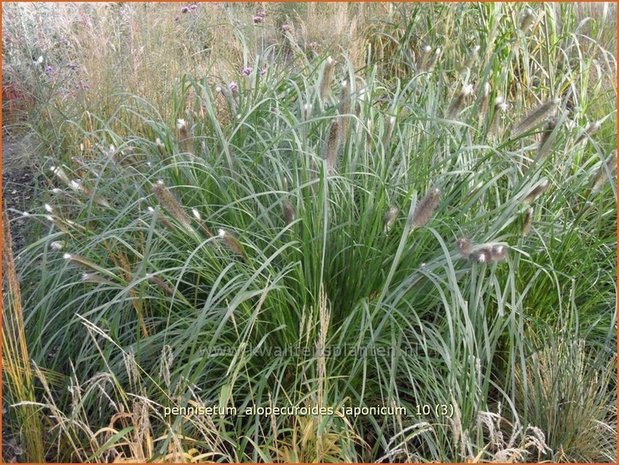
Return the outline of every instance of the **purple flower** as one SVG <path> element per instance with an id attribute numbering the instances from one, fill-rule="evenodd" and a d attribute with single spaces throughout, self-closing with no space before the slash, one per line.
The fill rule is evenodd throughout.
<path id="1" fill-rule="evenodd" d="M 283 24 L 281 27 L 282 32 L 290 32 L 292 29 L 291 25 L 287 24 Z"/>
<path id="2" fill-rule="evenodd" d="M 188 6 L 184 6 L 181 8 L 181 12 L 183 13 L 187 13 L 189 11 L 189 7 Z"/>
<path id="3" fill-rule="evenodd" d="M 253 68 L 249 67 L 246 67 L 242 69 L 242 74 L 245 76 L 249 76 L 253 72 Z"/>
<path id="4" fill-rule="evenodd" d="M 264 20 L 265 19 L 261 16 L 256 15 L 256 16 L 253 17 L 253 20 L 254 24 L 258 24 L 263 22 Z"/>
<path id="5" fill-rule="evenodd" d="M 262 78 L 265 74 L 266 76 L 267 70 L 267 66 L 265 66 L 261 69 L 260 73 L 260 75 Z"/>
<path id="6" fill-rule="evenodd" d="M 256 14 L 257 17 L 265 18 L 267 14 L 266 11 L 266 10 L 261 8 L 261 9 L 258 10 Z"/>
<path id="7" fill-rule="evenodd" d="M 51 65 L 47 65 L 45 69 L 45 73 L 48 75 L 50 75 L 54 74 L 55 70 Z"/>
<path id="8" fill-rule="evenodd" d="M 236 82 L 232 81 L 228 84 L 229 91 L 230 90 L 232 92 L 236 92 L 238 90 L 238 86 Z"/>

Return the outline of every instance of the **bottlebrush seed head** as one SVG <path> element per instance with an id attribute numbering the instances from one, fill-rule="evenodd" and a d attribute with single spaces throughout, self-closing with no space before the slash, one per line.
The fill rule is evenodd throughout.
<path id="1" fill-rule="evenodd" d="M 547 179 L 543 179 L 540 183 L 530 191 L 527 195 L 524 200 L 525 203 L 530 203 L 534 201 L 546 191 L 549 186 L 549 182 Z"/>
<path id="2" fill-rule="evenodd" d="M 440 190 L 437 188 L 432 188 L 418 204 L 413 214 L 411 222 L 412 229 L 417 229 L 426 225 L 433 215 L 439 204 L 440 198 Z"/>
<path id="3" fill-rule="evenodd" d="M 50 246 L 52 249 L 57 251 L 62 250 L 62 249 L 64 246 L 64 242 L 62 241 L 55 241 L 51 242 Z"/>
<path id="4" fill-rule="evenodd" d="M 160 203 L 168 212 L 172 216 L 186 229 L 190 232 L 193 232 L 193 230 L 190 217 L 186 214 L 181 204 L 165 185 L 162 180 L 158 180 L 153 186 L 152 189 L 153 193 Z"/>
<path id="5" fill-rule="evenodd" d="M 560 103 L 560 99 L 554 98 L 537 107 L 518 123 L 512 132 L 516 136 L 523 133 L 534 126 L 539 121 L 549 116 L 555 112 Z"/>
<path id="6" fill-rule="evenodd" d="M 395 222 L 399 214 L 400 210 L 397 206 L 391 206 L 385 214 L 384 217 L 384 232 L 388 232 Z"/>
<path id="7" fill-rule="evenodd" d="M 527 236 L 530 232 L 532 227 L 533 219 L 533 210 L 532 208 L 528 208 L 525 214 L 522 230 L 522 234 L 523 236 Z"/>
<path id="8" fill-rule="evenodd" d="M 467 238 L 465 237 L 461 237 L 456 242 L 459 254 L 464 258 L 469 258 L 470 255 L 472 251 L 472 245 L 471 241 Z"/>
<path id="9" fill-rule="evenodd" d="M 492 246 L 491 251 L 491 259 L 496 262 L 505 260 L 507 258 L 508 250 L 506 246 L 500 244 L 496 244 Z"/>
<path id="10" fill-rule="evenodd" d="M 523 15 L 520 25 L 520 29 L 524 32 L 526 33 L 530 29 L 533 24 L 535 17 L 533 12 L 530 8 L 526 8 Z"/>
<path id="11" fill-rule="evenodd" d="M 492 251 L 490 247 L 485 247 L 474 251 L 470 254 L 470 259 L 476 262 L 481 264 L 490 262 L 492 258 Z"/>
<path id="12" fill-rule="evenodd" d="M 283 202 L 282 206 L 283 214 L 286 226 L 287 225 L 289 225 L 295 220 L 296 216 L 296 212 L 293 206 L 290 201 L 287 200 Z"/>

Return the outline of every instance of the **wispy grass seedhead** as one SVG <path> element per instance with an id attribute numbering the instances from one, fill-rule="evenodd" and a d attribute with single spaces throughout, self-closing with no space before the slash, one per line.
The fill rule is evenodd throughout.
<path id="1" fill-rule="evenodd" d="M 295 219 L 296 217 L 296 213 L 295 209 L 290 201 L 286 200 L 282 203 L 282 207 L 284 219 L 286 225 L 290 225 Z"/>
<path id="2" fill-rule="evenodd" d="M 538 148 L 537 159 L 543 160 L 548 154 L 552 149 L 553 145 L 550 137 L 557 125 L 558 121 L 557 117 L 550 117 L 546 123 L 543 129 Z"/>
<path id="3" fill-rule="evenodd" d="M 207 237 L 213 237 L 213 235 L 210 229 L 205 225 L 199 212 L 195 207 L 191 209 L 193 217 L 198 224 L 201 230 L 205 233 Z"/>
<path id="4" fill-rule="evenodd" d="M 502 261 L 506 259 L 508 255 L 508 248 L 505 246 L 501 244 L 496 244 L 491 247 L 491 260 L 495 262 L 497 262 Z"/>
<path id="5" fill-rule="evenodd" d="M 480 120 L 485 119 L 489 109 L 489 100 L 491 89 L 491 84 L 488 82 L 484 82 L 483 89 L 481 97 L 480 112 Z"/>
<path id="6" fill-rule="evenodd" d="M 501 120 L 502 116 L 509 108 L 507 104 L 502 96 L 497 96 L 495 100 L 494 109 L 488 131 L 490 135 L 495 136 L 499 136 L 499 123 Z"/>
<path id="7" fill-rule="evenodd" d="M 520 29 L 525 33 L 527 33 L 530 29 L 534 22 L 536 17 L 535 16 L 533 11 L 529 8 L 527 8 L 524 12 L 521 21 L 520 25 Z"/>
<path id="8" fill-rule="evenodd" d="M 471 260 L 477 263 L 482 264 L 491 262 L 492 258 L 492 247 L 482 247 L 472 251 L 469 257 Z"/>
<path id="9" fill-rule="evenodd" d="M 190 233 L 194 231 L 191 223 L 191 219 L 187 214 L 180 203 L 164 184 L 163 180 L 159 180 L 153 185 L 152 190 L 155 196 L 162 206 L 173 217 Z"/>
<path id="10" fill-rule="evenodd" d="M 54 241 L 50 243 L 50 246 L 53 251 L 54 250 L 58 251 L 63 249 L 65 244 L 64 241 Z"/>
<path id="11" fill-rule="evenodd" d="M 49 170 L 68 186 L 72 185 L 70 180 L 63 169 L 61 167 L 51 166 Z"/>
<path id="12" fill-rule="evenodd" d="M 326 161 L 328 173 L 332 173 L 336 170 L 339 152 L 343 137 L 343 125 L 340 119 L 338 118 L 333 120 L 329 128 L 328 137 L 324 146 L 324 150 L 323 157 Z"/>
<path id="13" fill-rule="evenodd" d="M 473 86 L 470 84 L 464 84 L 461 90 L 458 94 L 452 101 L 450 105 L 447 113 L 447 117 L 451 119 L 456 118 L 459 114 L 463 108 L 467 100 L 472 95 L 473 91 Z"/>
<path id="14" fill-rule="evenodd" d="M 530 232 L 532 228 L 533 220 L 533 208 L 529 207 L 526 211 L 524 217 L 523 225 L 522 230 L 522 234 L 523 236 L 527 236 Z"/>
<path id="15" fill-rule="evenodd" d="M 419 203 L 414 210 L 411 220 L 412 229 L 416 229 L 424 227 L 432 217 L 440 201 L 440 190 L 437 188 L 432 188 Z"/>
<path id="16" fill-rule="evenodd" d="M 331 91 L 331 85 L 333 78 L 336 63 L 334 59 L 330 56 L 326 58 L 325 65 L 324 64 L 322 76 L 320 82 L 320 95 L 321 101 L 325 101 L 329 98 Z"/>
<path id="17" fill-rule="evenodd" d="M 476 63 L 479 58 L 479 52 L 481 48 L 481 46 L 479 45 L 475 45 L 469 52 L 466 57 L 464 65 L 465 70 L 466 69 L 471 69 L 475 63 Z"/>
<path id="18" fill-rule="evenodd" d="M 434 69 L 439 63 L 443 50 L 439 47 L 435 50 L 433 58 L 429 66 L 428 71 L 433 71 Z"/>
<path id="19" fill-rule="evenodd" d="M 349 123 L 349 119 L 346 115 L 351 113 L 352 108 L 351 93 L 350 85 L 347 81 L 343 81 L 339 97 L 340 99 L 338 110 L 339 117 L 338 118 L 338 130 L 339 134 L 338 137 L 341 141 L 345 140 L 348 131 Z"/>
<path id="20" fill-rule="evenodd" d="M 93 272 L 91 273 L 82 273 L 81 277 L 81 281 L 86 283 L 101 284 L 112 286 L 116 286 L 113 282 L 105 278 L 98 273 Z"/>
<path id="21" fill-rule="evenodd" d="M 166 218 L 161 215 L 159 211 L 154 208 L 148 205 L 147 210 L 151 216 L 156 217 L 157 221 L 163 225 L 163 226 L 172 231 L 176 231 L 174 227 Z"/>
<path id="22" fill-rule="evenodd" d="M 605 184 L 609 181 L 610 177 L 616 170 L 617 166 L 616 151 L 610 155 L 608 160 L 602 163 L 602 166 L 598 170 L 593 180 L 592 193 L 596 193 L 600 191 Z"/>
<path id="23" fill-rule="evenodd" d="M 148 281 L 156 286 L 165 294 L 169 296 L 173 296 L 174 292 L 173 288 L 159 276 L 155 274 L 148 273 L 146 277 Z"/>
<path id="24" fill-rule="evenodd" d="M 539 197 L 547 190 L 549 186 L 549 181 L 546 179 L 544 179 L 538 183 L 527 195 L 524 199 L 524 203 L 531 203 Z"/>
<path id="25" fill-rule="evenodd" d="M 384 232 L 387 233 L 391 228 L 397 219 L 398 215 L 399 215 L 400 209 L 396 206 L 391 206 L 386 213 L 385 213 L 383 222 L 384 224 Z"/>
<path id="26" fill-rule="evenodd" d="M 385 128 L 382 143 L 386 150 L 390 145 L 396 123 L 396 116 L 389 116 L 385 121 Z"/>
<path id="27" fill-rule="evenodd" d="M 340 115 L 343 115 L 351 113 L 351 91 L 350 84 L 346 80 L 342 82 L 340 91 L 339 100 L 340 98 L 338 111 Z"/>
<path id="28" fill-rule="evenodd" d="M 545 118 L 553 115 L 561 101 L 559 98 L 554 98 L 539 106 L 531 112 L 516 125 L 513 131 L 513 135 L 516 136 L 520 135 L 534 126 L 539 121 Z"/>
<path id="29" fill-rule="evenodd" d="M 184 138 L 188 136 L 188 125 L 186 121 L 186 120 L 178 118 L 176 122 L 176 127 L 178 131 L 180 136 Z"/>
<path id="30" fill-rule="evenodd" d="M 588 123 L 580 136 L 576 140 L 575 144 L 578 144 L 583 141 L 587 139 L 597 132 L 601 127 L 602 123 L 601 119 L 593 122 Z"/>
<path id="31" fill-rule="evenodd" d="M 469 239 L 465 237 L 461 237 L 456 241 L 458 251 L 460 255 L 464 258 L 468 259 L 471 254 L 472 250 L 472 243 Z"/>
<path id="32" fill-rule="evenodd" d="M 223 240 L 228 249 L 232 252 L 244 258 L 247 258 L 243 246 L 233 233 L 224 229 L 218 229 L 218 237 Z"/>
<path id="33" fill-rule="evenodd" d="M 70 226 L 70 220 L 66 220 L 61 218 L 57 216 L 48 214 L 44 216 L 45 219 L 56 227 L 63 232 L 67 234 L 70 232 L 68 226 Z"/>
<path id="34" fill-rule="evenodd" d="M 431 63 L 431 57 L 432 47 L 426 44 L 422 49 L 419 59 L 418 68 L 418 72 L 423 72 L 428 71 L 429 67 Z"/>
<path id="35" fill-rule="evenodd" d="M 65 253 L 63 256 L 64 259 L 71 263 L 88 270 L 96 273 L 100 271 L 100 267 L 90 261 L 86 258 L 77 254 Z"/>

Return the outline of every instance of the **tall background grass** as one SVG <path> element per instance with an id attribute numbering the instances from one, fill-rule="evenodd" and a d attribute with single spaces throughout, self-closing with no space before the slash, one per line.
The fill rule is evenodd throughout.
<path id="1" fill-rule="evenodd" d="M 613 5 L 525 4 L 7 4 L 3 5 L 3 83 L 9 132 L 34 135 L 42 202 L 32 206 L 29 245 L 15 258 L 23 305 L 9 306 L 3 334 L 21 342 L 3 355 L 25 369 L 5 372 L 9 429 L 21 438 L 29 457 L 63 461 L 505 461 L 615 461 L 616 436 L 615 132 L 616 11 Z M 166 407 L 250 407 L 405 406 L 407 415 L 164 415 Z M 34 414 L 43 430 L 26 427 Z"/>

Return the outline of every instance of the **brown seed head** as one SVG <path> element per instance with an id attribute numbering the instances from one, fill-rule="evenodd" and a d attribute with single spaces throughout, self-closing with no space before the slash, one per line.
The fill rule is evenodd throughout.
<path id="1" fill-rule="evenodd" d="M 102 284 L 114 286 L 115 284 L 109 280 L 97 273 L 86 273 L 86 272 L 81 275 L 81 278 L 82 282 L 92 283 L 97 284 Z"/>
<path id="2" fill-rule="evenodd" d="M 385 214 L 384 217 L 384 231 L 388 233 L 389 230 L 395 222 L 400 211 L 400 209 L 396 206 L 391 206 Z"/>
<path id="3" fill-rule="evenodd" d="M 189 232 L 193 232 L 193 229 L 191 225 L 191 219 L 185 212 L 181 204 L 165 185 L 163 181 L 159 180 L 153 185 L 152 190 L 154 194 L 160 203 L 168 212 L 172 216 Z"/>
<path id="4" fill-rule="evenodd" d="M 505 260 L 507 257 L 508 252 L 508 248 L 505 246 L 500 244 L 496 244 L 491 247 L 491 260 L 496 262 Z"/>
<path id="5" fill-rule="evenodd" d="M 560 99 L 554 98 L 539 106 L 531 112 L 517 124 L 513 131 L 513 135 L 517 136 L 523 133 L 535 125 L 539 121 L 544 118 L 549 116 L 555 112 L 560 103 Z"/>
<path id="6" fill-rule="evenodd" d="M 325 100 L 329 97 L 331 90 L 331 84 L 334 72 L 336 62 L 333 58 L 329 56 L 326 60 L 323 70 L 322 78 L 320 85 L 320 94 L 321 100 Z"/>
<path id="7" fill-rule="evenodd" d="M 222 239 L 230 251 L 245 258 L 246 258 L 243 246 L 234 235 L 232 232 L 222 229 L 218 229 L 218 237 Z"/>
<path id="8" fill-rule="evenodd" d="M 331 124 L 329 131 L 328 138 L 325 145 L 323 158 L 327 161 L 327 171 L 330 173 L 334 172 L 337 165 L 337 161 L 339 150 L 342 140 L 342 124 L 339 119 L 335 119 Z"/>
<path id="9" fill-rule="evenodd" d="M 467 238 L 465 237 L 461 237 L 456 242 L 459 254 L 464 258 L 469 258 L 470 255 L 472 251 L 472 245 L 471 241 Z"/>
<path id="10" fill-rule="evenodd" d="M 487 263 L 491 261 L 492 257 L 492 247 L 484 247 L 473 251 L 470 255 L 470 259 L 478 263 Z"/>
<path id="11" fill-rule="evenodd" d="M 525 214 L 524 221 L 522 229 L 522 234 L 523 236 L 527 236 L 530 232 L 532 227 L 533 219 L 533 210 L 532 208 L 528 208 Z"/>
<path id="12" fill-rule="evenodd" d="M 535 16 L 533 12 L 530 8 L 526 8 L 523 15 L 520 25 L 520 29 L 524 32 L 527 33 L 533 24 L 535 19 Z"/>
<path id="13" fill-rule="evenodd" d="M 417 229 L 426 225 L 433 215 L 439 204 L 440 198 L 440 190 L 437 188 L 432 188 L 418 204 L 413 214 L 411 222 L 412 229 Z"/>
<path id="14" fill-rule="evenodd" d="M 430 55 L 432 50 L 432 46 L 427 45 L 422 48 L 418 66 L 418 71 L 421 72 L 427 71 L 430 64 Z"/>
<path id="15" fill-rule="evenodd" d="M 602 122 L 598 120 L 592 123 L 588 123 L 583 132 L 578 138 L 574 144 L 578 144 L 587 138 L 591 136 L 597 132 L 601 127 Z"/>
<path id="16" fill-rule="evenodd" d="M 547 155 L 550 150 L 552 146 L 551 141 L 549 140 L 552 133 L 555 129 L 558 121 L 556 117 L 553 116 L 548 119 L 544 127 L 540 141 L 537 155 L 538 159 L 543 159 Z"/>
<path id="17" fill-rule="evenodd" d="M 602 165 L 599 169 L 594 178 L 592 190 L 592 193 L 596 193 L 599 192 L 608 180 L 610 175 L 611 175 L 615 172 L 617 167 L 616 160 L 616 151 L 612 153 L 607 161 L 602 163 Z"/>
<path id="18" fill-rule="evenodd" d="M 549 183 L 547 179 L 543 179 L 538 185 L 531 190 L 529 194 L 525 197 L 524 202 L 527 203 L 531 203 L 544 193 L 549 187 Z"/>
<path id="19" fill-rule="evenodd" d="M 286 225 L 289 225 L 295 220 L 296 216 L 296 212 L 291 202 L 287 200 L 285 200 L 282 205 L 283 214 Z"/>

